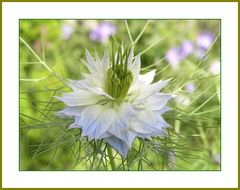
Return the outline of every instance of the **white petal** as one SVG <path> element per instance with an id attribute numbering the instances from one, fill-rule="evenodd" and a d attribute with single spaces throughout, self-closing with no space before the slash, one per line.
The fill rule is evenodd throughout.
<path id="1" fill-rule="evenodd" d="M 155 113 L 157 120 L 158 125 L 156 127 L 160 129 L 161 130 L 165 128 L 169 128 L 172 126 L 166 122 L 158 112 L 155 112 Z"/>
<path id="2" fill-rule="evenodd" d="M 132 144 L 132 143 L 136 136 L 136 132 L 132 131 L 134 130 L 126 129 L 128 130 L 120 128 L 117 124 L 116 126 L 114 122 L 112 126 L 108 131 L 108 132 L 125 142 L 130 148 Z"/>
<path id="3" fill-rule="evenodd" d="M 130 148 L 130 147 L 126 145 L 126 143 L 119 139 L 115 137 L 111 137 L 104 139 L 116 150 L 117 150 L 120 155 L 124 158 L 126 158 L 128 152 Z"/>
<path id="4" fill-rule="evenodd" d="M 86 50 L 86 56 L 87 62 L 91 68 L 95 71 L 97 71 L 97 65 L 95 61 L 88 50 L 86 48 L 85 52 Z"/>
<path id="5" fill-rule="evenodd" d="M 95 52 L 95 56 L 96 60 L 94 60 L 94 59 L 91 55 L 87 49 L 86 50 L 86 56 L 87 62 L 83 60 L 82 59 L 83 64 L 87 67 L 90 72 L 90 73 L 95 74 L 95 75 L 100 73 L 102 74 L 106 72 L 107 72 L 107 70 L 109 66 L 109 56 L 107 51 L 104 52 L 104 55 L 102 60 L 100 61 L 99 57 L 97 53 L 98 52 Z"/>
<path id="6" fill-rule="evenodd" d="M 86 81 L 84 80 L 74 80 L 68 79 L 68 84 L 71 88 L 73 91 L 77 91 L 81 89 L 84 89 L 84 85 Z"/>
<path id="7" fill-rule="evenodd" d="M 168 80 L 162 80 L 152 84 L 148 86 L 148 90 L 152 92 L 158 92 L 163 88 L 168 85 L 171 79 L 166 79 Z"/>
<path id="8" fill-rule="evenodd" d="M 99 105 L 91 105 L 93 106 L 89 106 L 85 108 L 82 112 L 80 121 L 79 122 L 79 126 L 80 124 L 83 128 L 83 132 L 85 132 L 88 128 L 88 126 L 92 126 L 91 125 L 95 120 L 98 116 L 100 114 L 101 110 L 102 107 Z"/>
<path id="9" fill-rule="evenodd" d="M 80 117 L 75 117 L 74 121 L 75 122 L 71 124 L 68 129 L 76 128 L 80 128 L 82 127 L 78 124 L 80 119 L 82 118 Z"/>
<path id="10" fill-rule="evenodd" d="M 137 120 L 132 120 L 130 123 L 130 125 L 131 129 L 138 133 L 144 134 L 148 134 L 152 133 L 152 130 L 148 127 L 144 125 L 141 121 Z"/>
<path id="11" fill-rule="evenodd" d="M 144 104 L 148 109 L 153 110 L 161 110 L 165 105 L 166 107 L 167 102 L 172 98 L 173 98 L 173 96 L 169 94 L 161 93 L 158 93 L 154 94 L 145 100 Z"/>
<path id="12" fill-rule="evenodd" d="M 156 70 L 153 70 L 143 75 L 139 75 L 138 81 L 139 80 L 145 84 L 147 85 L 151 84 L 154 78 Z"/>
<path id="13" fill-rule="evenodd" d="M 87 67 L 88 70 L 91 74 L 95 74 L 96 72 L 95 68 L 94 67 L 94 66 L 82 59 L 81 60 L 81 61 L 85 67 Z"/>
<path id="14" fill-rule="evenodd" d="M 132 83 L 134 84 L 136 82 L 140 72 L 140 56 L 138 56 L 140 55 L 136 56 L 135 61 L 134 59 L 133 63 L 129 64 L 128 69 L 132 72 L 133 76 L 133 81 Z"/>
<path id="15" fill-rule="evenodd" d="M 99 63 L 101 62 L 98 54 L 96 50 L 95 52 L 95 56 L 96 62 L 100 62 Z"/>
<path id="16" fill-rule="evenodd" d="M 128 102 L 125 102 L 120 106 L 118 111 L 116 111 L 115 119 L 112 124 L 110 128 L 109 127 L 108 132 L 122 140 L 129 146 L 131 146 L 132 143 L 136 135 L 135 136 L 135 132 L 129 129 L 129 120 L 132 119 L 133 116 L 136 116 L 136 114 L 132 107 Z"/>
<path id="17" fill-rule="evenodd" d="M 129 119 L 130 119 L 134 116 L 136 116 L 136 114 L 130 103 L 126 102 L 124 102 L 124 104 L 123 102 L 119 108 L 119 110 L 120 111 L 116 112 L 116 123 L 121 126 L 122 129 L 127 128 L 128 128 L 129 124 Z"/>
<path id="18" fill-rule="evenodd" d="M 72 80 L 68 80 L 69 82 L 69 84 L 74 91 L 79 91 L 77 90 L 83 89 L 88 90 L 96 94 L 97 95 L 104 96 L 108 98 L 113 100 L 113 98 L 102 90 L 102 88 L 98 87 L 94 87 L 88 84 L 86 80 L 82 80 L 76 81 Z"/>
<path id="19" fill-rule="evenodd" d="M 108 132 L 106 132 L 102 134 L 99 138 L 100 139 L 104 139 L 108 137 L 111 137 L 113 135 Z"/>
<path id="20" fill-rule="evenodd" d="M 157 82 L 144 87 L 139 89 L 134 93 L 133 91 L 133 94 L 137 94 L 136 98 L 134 99 L 135 103 L 135 104 L 140 103 L 144 101 L 148 98 L 154 94 L 159 92 L 163 87 L 167 86 L 170 80 L 169 78 L 169 80 L 159 81 Z M 136 90 L 138 89 L 133 89 Z"/>
<path id="21" fill-rule="evenodd" d="M 72 116 L 80 116 L 82 112 L 83 108 L 84 107 L 75 106 L 77 107 L 68 107 L 56 113 L 56 115 L 61 116 L 59 117 Z"/>
<path id="22" fill-rule="evenodd" d="M 109 110 L 102 111 L 98 118 L 97 123 L 95 123 L 96 129 L 95 131 L 94 138 L 98 138 L 102 135 L 108 130 L 112 123 L 114 119 L 115 115 L 115 111 L 112 109 L 107 109 Z"/>
<path id="23" fill-rule="evenodd" d="M 103 99 L 103 97 L 97 95 L 91 92 L 84 90 L 79 90 L 74 92 L 63 94 L 63 96 L 62 97 L 58 97 L 56 96 L 54 97 L 64 102 L 66 105 L 71 106 L 75 106 L 90 105 L 95 104 L 99 101 Z"/>
<path id="24" fill-rule="evenodd" d="M 142 89 L 142 88 L 146 86 L 144 83 L 139 80 L 136 80 L 130 87 L 128 91 L 128 95 L 131 101 L 132 97 L 134 99 L 139 96 L 140 92 Z"/>
<path id="25" fill-rule="evenodd" d="M 86 74 L 85 77 L 85 82 L 86 80 L 85 84 L 87 84 L 89 86 L 95 87 L 99 87 L 103 89 L 105 87 L 106 75 L 104 73 L 100 72 L 93 74 Z"/>
<path id="26" fill-rule="evenodd" d="M 107 72 L 107 70 L 109 67 L 109 56 L 107 51 L 105 51 L 104 54 L 103 59 L 101 61 L 101 66 L 103 70 L 103 71 Z"/>
<path id="27" fill-rule="evenodd" d="M 113 100 L 113 98 L 102 90 L 100 87 L 91 87 L 86 85 L 85 88 L 94 93 L 97 95 L 106 97 L 107 98 Z"/>
<path id="28" fill-rule="evenodd" d="M 160 115 L 166 112 L 171 111 L 171 108 L 167 107 L 169 106 L 164 106 L 163 108 L 157 111 Z"/>
<path id="29" fill-rule="evenodd" d="M 92 106 L 90 106 L 84 109 L 82 113 L 80 123 L 82 126 L 83 132 L 82 130 L 82 135 L 84 136 L 88 136 L 90 140 L 91 139 L 97 139 L 101 137 L 108 129 L 114 120 L 115 112 L 114 110 L 109 108 L 105 108 L 104 106 L 96 105 Z"/>
<path id="30" fill-rule="evenodd" d="M 132 130 L 136 131 L 136 132 L 144 134 L 157 133 L 162 133 L 164 128 L 169 127 L 170 125 L 166 123 L 160 115 L 159 113 L 146 109 L 141 111 L 140 111 L 138 115 L 135 119 L 132 120 L 130 125 Z"/>
<path id="31" fill-rule="evenodd" d="M 131 48 L 128 59 L 128 67 L 130 67 L 132 65 L 134 53 L 134 48 Z"/>

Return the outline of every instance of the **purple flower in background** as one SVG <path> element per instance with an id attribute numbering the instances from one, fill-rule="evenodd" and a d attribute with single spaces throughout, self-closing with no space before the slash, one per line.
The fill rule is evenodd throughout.
<path id="1" fill-rule="evenodd" d="M 71 36 L 73 32 L 73 27 L 72 26 L 68 24 L 65 24 L 61 26 L 62 34 L 63 39 L 68 40 Z"/>
<path id="2" fill-rule="evenodd" d="M 181 60 L 180 49 L 176 47 L 169 49 L 166 54 L 166 59 L 172 67 L 173 68 L 175 68 L 173 69 L 177 68 Z"/>
<path id="3" fill-rule="evenodd" d="M 188 40 L 186 41 L 184 41 L 181 46 L 181 57 L 184 58 L 188 56 L 193 52 L 194 48 L 193 42 Z"/>
<path id="4" fill-rule="evenodd" d="M 196 87 L 194 83 L 189 83 L 187 84 L 186 84 L 184 88 L 186 91 L 191 93 L 195 91 L 196 89 Z"/>
<path id="5" fill-rule="evenodd" d="M 180 46 L 171 48 L 167 51 L 166 55 L 166 59 L 173 69 L 176 69 L 181 61 L 187 57 L 191 54 L 200 59 L 202 59 L 205 54 L 210 47 L 213 42 L 214 38 L 214 37 L 213 33 L 205 31 L 206 32 L 200 32 L 199 34 L 196 42 L 193 42 L 189 40 L 184 41 Z"/>
<path id="6" fill-rule="evenodd" d="M 177 68 L 181 60 L 185 58 L 191 54 L 194 48 L 193 43 L 190 41 L 184 41 L 181 45 L 180 47 L 174 47 L 169 49 L 166 54 L 166 58 L 169 63 L 174 69 Z"/>
<path id="7" fill-rule="evenodd" d="M 92 41 L 96 41 L 101 43 L 105 43 L 111 35 L 116 33 L 116 27 L 113 23 L 109 22 L 103 22 L 101 23 L 95 28 L 90 32 L 90 36 L 89 36 Z"/>
<path id="8" fill-rule="evenodd" d="M 213 33 L 205 31 L 206 32 L 200 32 L 197 39 L 197 49 L 195 51 L 195 56 L 200 59 L 202 59 L 204 55 L 205 55 L 207 51 L 210 47 L 213 42 L 214 38 L 214 37 Z"/>
<path id="9" fill-rule="evenodd" d="M 212 33 L 208 32 L 201 32 L 198 36 L 197 40 L 197 44 L 198 48 L 207 50 L 211 45 L 213 41 L 214 37 L 214 35 Z"/>

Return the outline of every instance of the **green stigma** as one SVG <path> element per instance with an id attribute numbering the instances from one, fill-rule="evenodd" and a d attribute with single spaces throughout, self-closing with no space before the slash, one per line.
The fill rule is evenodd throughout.
<path id="1" fill-rule="evenodd" d="M 111 68 L 108 69 L 107 74 L 107 90 L 108 94 L 112 96 L 117 102 L 119 102 L 124 99 L 124 98 L 127 94 L 133 80 L 133 76 L 132 72 L 128 69 L 128 57 L 131 49 L 127 48 L 123 53 L 122 47 L 120 46 L 116 55 L 115 57 L 113 52 L 112 55 L 112 63 Z"/>

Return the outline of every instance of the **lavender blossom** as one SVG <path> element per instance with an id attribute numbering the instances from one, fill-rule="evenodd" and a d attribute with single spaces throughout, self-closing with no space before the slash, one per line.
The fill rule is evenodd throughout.
<path id="1" fill-rule="evenodd" d="M 197 44 L 198 48 L 207 50 L 211 45 L 213 41 L 214 37 L 214 35 L 212 33 L 208 32 L 201 32 L 198 36 L 197 40 Z"/>
<path id="2" fill-rule="evenodd" d="M 193 41 L 186 40 L 188 41 L 184 41 L 181 46 L 181 50 L 180 54 L 181 52 L 181 57 L 184 58 L 185 58 L 190 55 L 193 51 L 194 50 L 194 46 L 192 42 Z"/>
<path id="3" fill-rule="evenodd" d="M 176 69 L 181 61 L 182 60 L 191 54 L 194 48 L 193 43 L 190 41 L 184 41 L 181 45 L 180 47 L 174 47 L 168 50 L 166 54 L 166 58 L 170 65 L 175 69 Z"/>
<path id="4" fill-rule="evenodd" d="M 168 62 L 172 67 L 172 68 L 176 69 L 178 66 L 181 60 L 181 57 L 179 48 L 175 47 L 170 49 L 169 49 L 166 54 L 166 59 Z"/>
<path id="5" fill-rule="evenodd" d="M 61 26 L 62 34 L 63 39 L 68 40 L 71 36 L 73 32 L 73 27 L 72 26 L 68 24 L 65 24 Z"/>
<path id="6" fill-rule="evenodd" d="M 106 43 L 106 42 L 110 36 L 116 33 L 116 26 L 110 22 L 103 22 L 101 23 L 95 28 L 90 32 L 90 36 L 89 36 L 92 41 L 96 41 L 102 43 Z"/>
<path id="7" fill-rule="evenodd" d="M 189 83 L 187 84 L 186 84 L 184 88 L 186 91 L 191 93 L 195 91 L 196 89 L 196 87 L 194 83 Z"/>

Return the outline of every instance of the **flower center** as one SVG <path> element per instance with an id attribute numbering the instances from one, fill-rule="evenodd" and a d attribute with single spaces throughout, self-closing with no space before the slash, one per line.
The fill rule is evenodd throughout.
<path id="1" fill-rule="evenodd" d="M 112 55 L 112 64 L 111 68 L 108 69 L 107 74 L 107 92 L 118 102 L 119 102 L 124 99 L 124 98 L 127 94 L 133 80 L 133 75 L 131 71 L 129 70 L 128 69 L 128 63 L 129 49 L 126 49 L 123 53 L 122 47 L 119 47 L 119 49 L 116 55 L 117 56 Z"/>

